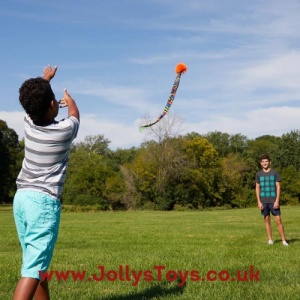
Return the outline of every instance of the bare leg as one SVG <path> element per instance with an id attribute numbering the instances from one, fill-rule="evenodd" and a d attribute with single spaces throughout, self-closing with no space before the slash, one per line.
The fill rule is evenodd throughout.
<path id="1" fill-rule="evenodd" d="M 32 300 L 35 293 L 38 285 L 39 285 L 39 280 L 34 278 L 22 277 L 19 281 L 18 283 L 15 291 L 13 300 Z"/>
<path id="2" fill-rule="evenodd" d="M 270 216 L 265 216 L 264 221 L 265 219 L 265 224 L 267 235 L 269 240 L 272 240 L 271 224 L 270 220 Z"/>
<path id="3" fill-rule="evenodd" d="M 281 220 L 281 217 L 279 216 L 274 216 L 275 222 L 276 220 L 278 230 L 280 235 L 283 242 L 286 241 L 284 229 L 283 224 Z"/>
<path id="4" fill-rule="evenodd" d="M 50 300 L 50 294 L 48 284 L 48 282 L 46 278 L 44 281 L 40 281 L 40 282 L 35 293 L 34 298 L 36 300 Z"/>
<path id="5" fill-rule="evenodd" d="M 36 300 L 50 300 L 50 295 L 48 286 L 48 282 L 47 280 L 43 281 L 39 281 L 39 280 L 34 278 L 22 277 L 19 282 L 15 291 L 14 298 L 12 299 L 17 300 L 32 300 L 33 298 Z"/>

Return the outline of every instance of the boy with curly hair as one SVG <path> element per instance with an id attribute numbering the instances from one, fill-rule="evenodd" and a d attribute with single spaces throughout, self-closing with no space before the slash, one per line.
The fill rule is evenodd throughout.
<path id="1" fill-rule="evenodd" d="M 17 191 L 14 198 L 13 209 L 17 231 L 23 254 L 22 258 L 21 277 L 17 285 L 14 295 L 14 300 L 41 299 L 45 300 L 50 299 L 50 295 L 47 280 L 41 281 L 39 274 L 46 271 L 51 261 L 55 244 L 58 236 L 60 217 L 60 199 L 66 175 L 70 146 L 77 134 L 79 126 L 79 111 L 75 102 L 65 89 L 64 98 L 57 102 L 49 81 L 56 75 L 57 67 L 48 66 L 44 68 L 43 77 L 27 79 L 22 85 L 19 91 L 19 100 L 27 115 L 25 117 L 25 155 L 20 173 L 17 178 Z M 59 109 L 59 105 L 68 107 L 68 117 L 60 121 L 56 121 Z"/>

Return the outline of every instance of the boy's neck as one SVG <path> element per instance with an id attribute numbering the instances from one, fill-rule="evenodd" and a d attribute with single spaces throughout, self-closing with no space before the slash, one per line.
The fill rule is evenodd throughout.
<path id="1" fill-rule="evenodd" d="M 268 172 L 272 169 L 269 167 L 267 168 L 266 168 L 261 169 L 265 172 Z"/>
<path id="2" fill-rule="evenodd" d="M 47 126 L 56 122 L 55 121 L 54 119 L 50 119 L 48 120 L 43 120 L 35 122 L 34 123 L 35 125 L 45 127 L 43 126 Z"/>

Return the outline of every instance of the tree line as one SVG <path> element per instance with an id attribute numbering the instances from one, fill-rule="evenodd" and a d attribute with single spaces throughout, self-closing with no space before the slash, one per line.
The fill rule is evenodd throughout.
<path id="1" fill-rule="evenodd" d="M 300 194 L 300 131 L 294 130 L 280 136 L 266 135 L 251 139 L 241 134 L 230 134 L 219 131 L 210 132 L 202 135 L 196 132 L 180 135 L 175 125 L 166 120 L 158 126 L 150 129 L 148 139 L 138 147 L 112 150 L 108 147 L 111 142 L 102 135 L 88 136 L 81 142 L 74 143 L 71 148 L 67 177 L 61 201 L 66 205 L 91 207 L 95 210 L 143 209 L 164 210 L 174 210 L 201 209 L 213 207 L 228 208 L 238 208 L 256 206 L 255 189 L 255 173 L 260 169 L 259 158 L 262 154 L 267 153 L 271 156 L 272 166 L 280 172 L 282 180 L 281 204 L 293 205 L 299 204 Z M 0 120 L 0 203 L 11 203 L 16 189 L 15 181 L 21 166 L 24 154 L 24 140 L 19 141 L 16 132 L 7 126 L 5 122 Z"/>

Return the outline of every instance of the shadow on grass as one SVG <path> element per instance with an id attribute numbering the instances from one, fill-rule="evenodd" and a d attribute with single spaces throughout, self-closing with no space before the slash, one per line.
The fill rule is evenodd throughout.
<path id="1" fill-rule="evenodd" d="M 177 285 L 179 284 L 175 282 L 171 283 L 166 282 L 166 283 L 163 282 L 161 283 L 146 289 L 142 291 L 135 292 L 128 294 L 114 295 L 102 297 L 96 297 L 95 300 L 150 300 L 155 298 L 156 299 L 162 299 L 167 296 L 174 295 L 174 296 L 178 295 L 183 294 L 186 285 L 180 286 Z"/>
<path id="2" fill-rule="evenodd" d="M 300 239 L 294 238 L 290 239 L 288 239 L 286 240 L 288 244 L 291 244 L 296 243 L 300 241 Z M 274 240 L 274 243 L 278 244 L 276 243 L 282 243 L 282 241 L 278 239 L 276 240 Z"/>
<path id="3" fill-rule="evenodd" d="M 294 243 L 299 241 L 300 239 L 294 238 L 290 239 L 287 239 L 287 242 L 290 244 Z"/>

